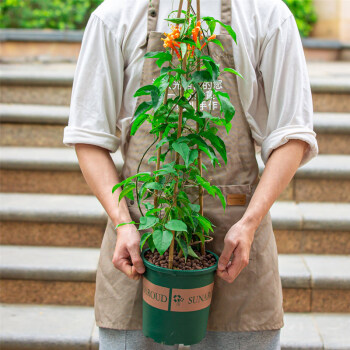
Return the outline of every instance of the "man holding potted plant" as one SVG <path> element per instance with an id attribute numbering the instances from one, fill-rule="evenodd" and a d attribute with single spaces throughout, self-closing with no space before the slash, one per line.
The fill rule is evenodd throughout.
<path id="1" fill-rule="evenodd" d="M 221 11 L 221 22 L 232 24 L 238 35 L 238 46 L 227 44 L 220 60 L 241 73 L 245 79 L 236 81 L 234 76 L 223 75 L 222 84 L 236 109 L 230 132 L 224 139 L 228 157 L 226 165 L 209 173 L 209 180 L 218 185 L 227 202 L 225 214 L 217 210 L 219 202 L 211 201 L 203 211 L 217 227 L 212 247 L 220 256 L 216 281 L 208 327 L 212 332 L 204 340 L 192 348 L 210 348 L 213 344 L 220 348 L 245 347 L 238 339 L 247 337 L 246 349 L 277 349 L 279 345 L 279 330 L 283 325 L 282 297 L 277 262 L 277 253 L 268 210 L 290 180 L 299 166 L 317 154 L 317 145 L 312 127 L 312 101 L 302 48 L 294 20 L 287 8 L 278 1 L 253 0 L 245 3 L 235 1 L 225 2 L 201 1 L 202 12 L 209 17 Z M 139 85 L 152 84 L 155 65 L 143 65 L 142 56 L 157 46 L 155 32 L 162 34 L 164 27 L 157 18 L 166 18 L 171 9 L 159 1 L 130 3 L 106 1 L 92 14 L 85 32 L 74 81 L 69 126 L 65 129 L 64 144 L 75 145 L 81 168 L 87 182 L 108 213 L 109 218 L 102 246 L 97 278 L 96 305 L 96 319 L 101 331 L 101 349 L 108 349 L 107 341 L 110 336 L 117 341 L 134 342 L 130 348 L 157 348 L 137 331 L 141 325 L 141 284 L 138 280 L 145 270 L 140 255 L 140 234 L 133 224 L 118 227 L 116 236 L 113 228 L 119 224 L 132 221 L 136 216 L 137 204 L 122 199 L 117 207 L 120 188 L 112 194 L 110 190 L 120 180 L 109 154 L 121 146 L 125 162 L 122 177 L 126 178 L 137 172 L 137 160 L 144 151 L 146 132 L 129 138 L 131 121 L 137 103 L 132 97 Z M 262 148 L 262 157 L 267 166 L 258 185 L 258 170 L 255 158 L 254 139 Z M 115 125 L 122 131 L 121 139 L 115 136 Z M 93 77 L 88 73 L 92 65 L 96 68 Z M 298 68 L 291 74 L 288 69 L 294 66 Z M 128 339 L 120 340 L 123 333 Z"/>

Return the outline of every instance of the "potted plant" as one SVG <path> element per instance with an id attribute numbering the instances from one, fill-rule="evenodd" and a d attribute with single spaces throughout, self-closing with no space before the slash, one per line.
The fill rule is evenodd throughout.
<path id="1" fill-rule="evenodd" d="M 154 135 L 154 141 L 141 157 L 137 173 L 114 186 L 112 192 L 123 186 L 119 200 L 126 196 L 131 200 L 135 200 L 140 211 L 139 230 L 144 232 L 141 238 L 140 247 L 146 270 L 143 277 L 143 333 L 157 342 L 167 344 L 184 344 L 188 345 L 198 343 L 205 335 L 213 287 L 214 277 L 218 262 L 218 256 L 205 248 L 207 242 L 213 239 L 209 234 L 214 231 L 214 225 L 203 214 L 203 196 L 205 190 L 210 196 L 219 196 L 224 211 L 226 207 L 225 198 L 219 188 L 208 181 L 202 173 L 207 169 L 201 158 L 206 156 L 212 167 L 221 166 L 217 154 L 227 163 L 226 148 L 222 139 L 216 135 L 218 128 L 225 128 L 228 134 L 234 113 L 234 108 L 227 93 L 212 88 L 210 98 L 203 92 L 202 85 L 207 82 L 216 82 L 220 74 L 220 67 L 210 55 L 209 45 L 218 45 L 223 49 L 221 42 L 216 38 L 214 31 L 217 23 L 223 26 L 235 41 L 235 34 L 231 27 L 211 17 L 200 18 L 199 13 L 193 13 L 190 0 L 185 11 L 180 8 L 175 19 L 172 12 L 166 20 L 171 23 L 172 32 L 163 37 L 165 51 L 147 52 L 144 57 L 148 59 L 157 59 L 156 63 L 161 69 L 160 74 L 151 85 L 142 86 L 133 96 L 150 96 L 150 100 L 141 103 L 136 110 L 132 121 L 131 136 L 145 123 L 150 123 L 150 133 Z M 154 163 L 154 172 L 141 172 L 140 167 L 146 153 L 155 145 L 155 153 L 148 161 Z M 220 115 L 215 117 L 209 111 L 201 111 L 200 106 L 204 101 L 212 106 L 215 98 L 220 105 Z M 234 74 L 241 75 L 231 68 L 222 69 Z M 170 99 L 169 92 L 170 88 L 174 97 Z M 117 227 L 128 223 L 120 223 Z"/>

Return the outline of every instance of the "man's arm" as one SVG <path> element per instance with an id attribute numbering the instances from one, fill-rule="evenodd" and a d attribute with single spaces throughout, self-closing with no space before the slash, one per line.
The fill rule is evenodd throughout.
<path id="1" fill-rule="evenodd" d="M 117 170 L 115 166 L 108 150 L 102 147 L 86 144 L 76 144 L 75 149 L 83 175 L 88 185 L 103 206 L 115 226 L 120 223 L 132 221 L 125 199 L 123 197 L 118 206 L 119 195 L 122 189 L 118 189 L 112 194 L 112 188 L 120 181 Z M 117 228 L 117 240 L 113 260 L 114 266 L 133 279 L 139 279 L 145 269 L 140 254 L 139 244 L 140 242 L 140 235 L 135 225 L 129 224 Z"/>
<path id="2" fill-rule="evenodd" d="M 299 166 L 301 161 L 308 146 L 306 142 L 298 140 L 291 140 L 273 151 L 268 160 L 263 174 L 254 194 L 242 219 L 232 226 L 225 236 L 224 244 L 224 248 L 219 260 L 218 272 L 218 276 L 230 283 L 232 283 L 243 269 L 249 262 L 249 255 L 255 232 L 272 205 L 291 180 Z M 232 254 L 235 254 L 231 263 L 230 259 Z"/>

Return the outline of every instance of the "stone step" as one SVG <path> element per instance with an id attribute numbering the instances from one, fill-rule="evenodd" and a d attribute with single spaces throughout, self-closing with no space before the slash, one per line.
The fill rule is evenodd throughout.
<path id="1" fill-rule="evenodd" d="M 7 320 L 0 332 L 0 343 L 2 350 L 20 349 L 18 350 L 44 348 L 48 350 L 54 350 L 58 349 L 65 350 L 85 349 L 98 350 L 99 339 L 98 334 L 98 328 L 95 323 L 93 308 L 89 307 L 66 306 L 10 305 L 2 304 L 1 309 L 1 318 Z M 350 326 L 350 314 L 342 314 L 312 313 L 308 314 L 294 313 L 285 313 L 284 322 L 285 324 L 281 332 L 281 350 L 349 350 L 350 338 L 348 330 Z"/>
<path id="2" fill-rule="evenodd" d="M 1 126 L 0 133 L 1 139 L 0 146 L 57 147 L 67 147 L 62 143 L 64 126 L 68 125 L 69 107 L 59 106 L 31 105 L 21 104 L 0 104 L 0 118 Z M 350 118 L 350 114 L 342 113 L 315 113 L 314 125 L 319 144 L 320 154 L 350 154 Z M 119 135 L 119 130 L 117 130 L 117 135 Z"/>
<path id="3" fill-rule="evenodd" d="M 2 287 L 0 293 L 0 302 L 13 303 L 57 304 L 70 305 L 92 306 L 94 301 L 95 282 L 95 278 L 99 255 L 99 249 L 93 248 L 41 247 L 7 246 L 0 246 L 1 258 L 1 263 L 0 272 Z"/>
<path id="4" fill-rule="evenodd" d="M 64 128 L 68 123 L 69 107 L 63 106 L 26 105 L 24 104 L 0 104 L 0 120 L 1 124 L 0 135 L 1 139 L 0 146 L 17 146 L 52 147 L 64 147 L 62 142 L 63 138 L 63 132 Z"/>
<path id="5" fill-rule="evenodd" d="M 314 120 L 314 129 L 317 134 L 317 138 L 319 149 L 319 154 L 350 154 L 350 114 L 342 113 L 315 113 Z"/>
<path id="6" fill-rule="evenodd" d="M 71 97 L 71 89 L 73 81 L 75 68 L 75 64 L 60 64 L 40 65 L 30 64 L 2 64 L 0 67 L 0 103 L 7 103 L 41 104 L 46 105 L 69 105 Z M 335 75 L 331 76 L 323 76 L 320 74 L 311 74 L 310 78 L 313 95 L 314 110 L 318 112 L 350 112 L 350 106 L 348 102 L 350 91 L 350 83 L 346 77 L 343 78 Z"/>
<path id="7" fill-rule="evenodd" d="M 2 147 L 0 157 L 0 184 L 2 192 L 39 193 L 76 194 L 92 194 L 80 170 L 76 154 L 73 148 L 21 147 Z M 348 202 L 350 195 L 350 155 L 320 155 L 298 170 L 297 174 L 280 197 L 280 200 L 334 202 Z M 121 153 L 118 151 L 111 154 L 118 170 L 121 171 L 123 163 Z M 261 173 L 264 166 L 258 154 L 258 161 Z"/>
<path id="8" fill-rule="evenodd" d="M 12 193 L 0 193 L 0 215 L 1 243 L 13 245 L 62 246 L 87 247 L 100 247 L 101 242 L 107 221 L 107 214 L 102 206 L 95 196 L 79 195 Z M 289 201 L 274 203 L 271 212 L 278 248 L 281 253 L 350 254 L 350 203 L 297 203 Z"/>
<path id="9" fill-rule="evenodd" d="M 95 276 L 98 262 L 99 250 L 92 248 L 79 248 L 16 246 L 0 246 L 0 252 L 2 257 L 0 265 L 0 274 L 2 286 L 0 293 L 0 302 L 7 303 L 21 303 L 54 304 L 92 306 L 95 286 Z M 279 255 L 279 267 L 284 296 L 284 310 L 288 312 L 350 312 L 350 257 L 343 255 Z"/>

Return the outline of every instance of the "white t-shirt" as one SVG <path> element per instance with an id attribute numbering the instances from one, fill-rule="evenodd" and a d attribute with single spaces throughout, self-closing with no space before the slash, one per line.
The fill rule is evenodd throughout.
<path id="1" fill-rule="evenodd" d="M 257 144 L 261 146 L 262 160 L 266 163 L 271 152 L 291 139 L 299 139 L 307 142 L 310 146 L 301 164 L 304 164 L 319 153 L 313 126 L 313 109 L 310 85 L 303 48 L 294 17 L 282 0 L 232 0 L 232 27 L 237 34 L 237 42 L 233 50 L 236 68 L 246 80 L 238 79 L 238 88 L 243 107 L 254 138 Z M 140 48 L 146 42 L 148 8 L 149 0 L 105 0 L 91 15 L 85 29 L 74 77 L 68 126 L 64 129 L 63 144 L 72 147 L 78 142 L 100 146 L 114 153 L 125 138 L 125 129 L 133 115 L 136 105 L 135 91 L 139 89 L 145 48 Z M 168 23 L 162 19 L 168 17 L 169 12 L 178 8 L 179 0 L 160 0 L 157 28 L 158 32 L 170 32 Z M 201 16 L 221 17 L 220 0 L 201 0 Z M 116 126 L 121 130 L 121 138 L 116 136 Z M 220 26 L 216 27 L 215 33 L 220 34 Z M 195 0 L 192 7 L 196 8 Z"/>

